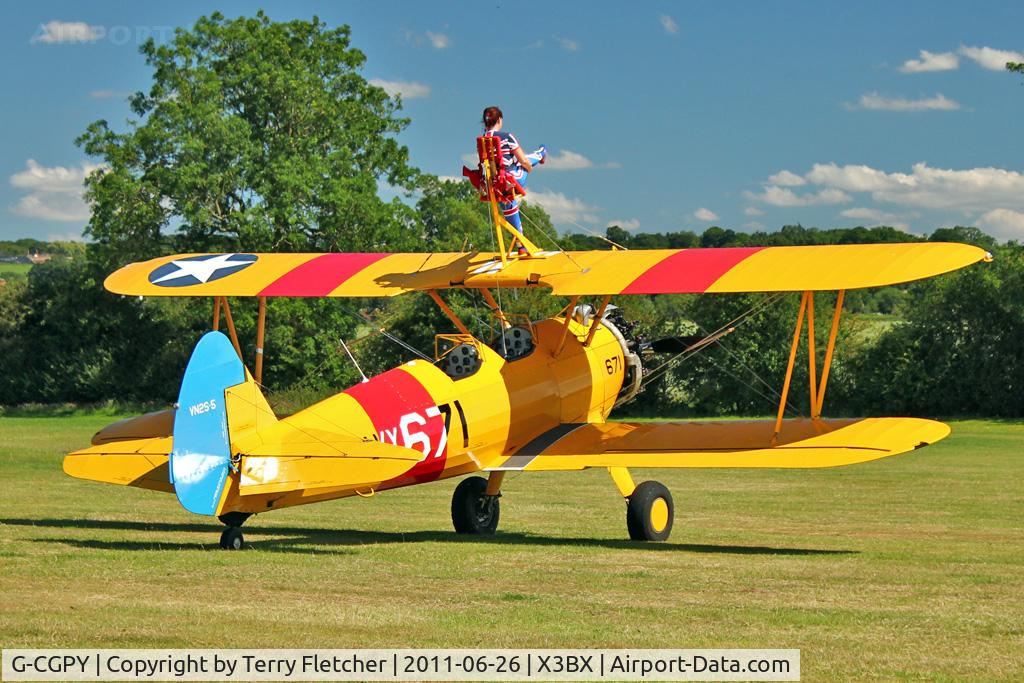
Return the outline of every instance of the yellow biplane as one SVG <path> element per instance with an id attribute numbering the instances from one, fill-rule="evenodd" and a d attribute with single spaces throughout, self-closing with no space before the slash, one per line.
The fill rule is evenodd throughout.
<path id="1" fill-rule="evenodd" d="M 94 435 L 91 446 L 65 457 L 64 471 L 74 477 L 175 493 L 187 511 L 217 517 L 227 526 L 220 540 L 223 548 L 242 548 L 241 524 L 252 514 L 481 472 L 459 483 L 452 498 L 452 522 L 459 533 L 493 533 L 498 526 L 500 489 L 505 472 L 606 468 L 625 501 L 629 537 L 639 540 L 664 540 L 670 535 L 674 513 L 671 492 L 656 480 L 635 484 L 628 468 L 817 468 L 860 463 L 916 449 L 944 438 L 950 429 L 940 422 L 914 418 L 823 419 L 822 410 L 846 290 L 901 283 L 949 272 L 991 257 L 981 249 L 963 244 L 932 243 L 630 251 L 543 252 L 503 221 L 491 194 L 492 214 L 500 249 L 493 253 L 181 254 L 130 264 L 107 277 L 106 289 L 124 295 L 212 297 L 215 328 L 200 339 L 187 366 L 175 408 L 114 423 Z M 644 376 L 642 348 L 609 302 L 618 294 L 796 292 L 802 296 L 775 420 L 711 422 L 608 422 L 610 410 L 635 398 Z M 446 313 L 458 333 L 438 335 L 435 360 L 412 360 L 287 417 L 276 416 L 260 389 L 267 297 L 384 297 L 423 291 Z M 497 288 L 545 288 L 570 300 L 559 315 L 537 322 L 505 315 L 491 291 Z M 454 288 L 477 289 L 499 320 L 493 340 L 475 337 L 444 301 L 441 291 Z M 258 297 L 257 353 L 252 375 L 243 364 L 228 297 Z M 811 417 L 783 419 L 794 365 L 806 320 Z M 820 368 L 814 330 L 815 292 L 838 292 Z M 716 341 L 710 336 L 682 344 L 683 351 Z M 525 248 L 513 256 L 503 243 L 506 235 Z M 228 335 L 217 331 L 223 315 Z"/>

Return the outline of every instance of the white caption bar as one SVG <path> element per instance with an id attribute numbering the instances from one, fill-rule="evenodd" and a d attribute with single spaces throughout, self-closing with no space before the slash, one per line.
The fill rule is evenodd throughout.
<path id="1" fill-rule="evenodd" d="M 496 680 L 519 681 L 539 680 L 552 681 L 796 681 L 800 680 L 800 651 L 796 649 L 576 649 L 277 649 L 255 650 L 233 649 L 214 650 L 66 649 L 5 649 L 2 654 L 2 678 L 6 681 L 56 680 L 79 681 L 284 681 L 477 681 Z"/>

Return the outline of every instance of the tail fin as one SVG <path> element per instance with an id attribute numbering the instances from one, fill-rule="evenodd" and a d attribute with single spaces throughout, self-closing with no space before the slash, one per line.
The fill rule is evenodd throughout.
<path id="1" fill-rule="evenodd" d="M 179 501 L 186 510 L 197 514 L 216 515 L 222 505 L 233 453 L 232 442 L 258 428 L 259 424 L 277 421 L 258 387 L 249 375 L 228 338 L 220 332 L 209 332 L 202 337 L 194 349 L 186 369 L 180 390 L 173 428 L 173 448 L 170 455 L 170 478 Z"/>

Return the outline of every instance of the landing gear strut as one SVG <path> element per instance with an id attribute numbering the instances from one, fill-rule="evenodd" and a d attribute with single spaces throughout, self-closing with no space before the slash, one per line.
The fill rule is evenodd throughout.
<path id="1" fill-rule="evenodd" d="M 251 513 L 237 512 L 229 512 L 217 518 L 228 527 L 222 533 L 220 540 L 220 547 L 226 550 L 241 550 L 244 546 L 244 537 L 240 527 L 247 520 Z"/>
<path id="2" fill-rule="evenodd" d="M 488 480 L 481 477 L 475 476 L 462 480 L 453 493 L 451 508 L 452 520 L 456 532 L 462 534 L 492 534 L 497 530 L 500 514 L 500 493 L 488 493 Z M 501 486 L 499 478 L 497 486 Z"/>
<path id="3" fill-rule="evenodd" d="M 608 471 L 621 494 L 627 501 L 627 511 L 626 518 L 629 535 L 632 540 L 647 541 L 665 541 L 669 536 L 673 525 L 674 509 L 672 497 L 667 487 L 656 481 L 646 481 L 636 485 L 627 468 L 621 467 L 609 467 Z"/>

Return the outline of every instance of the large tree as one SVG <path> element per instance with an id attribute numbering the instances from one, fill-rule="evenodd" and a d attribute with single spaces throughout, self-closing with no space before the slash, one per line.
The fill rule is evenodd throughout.
<path id="1" fill-rule="evenodd" d="M 153 71 L 152 87 L 129 100 L 135 118 L 124 132 L 114 131 L 105 120 L 95 121 L 77 141 L 89 154 L 103 158 L 105 166 L 87 179 L 87 197 L 94 210 L 86 232 L 97 242 L 97 251 L 120 262 L 171 250 L 372 250 L 404 248 L 414 244 L 412 210 L 396 198 L 387 203 L 378 196 L 381 183 L 408 192 L 416 187 L 419 175 L 394 137 L 409 121 L 397 116 L 401 101 L 369 83 L 360 72 L 366 56 L 350 45 L 350 27 L 330 28 L 318 19 L 275 23 L 262 12 L 252 18 L 225 19 L 219 12 L 199 19 L 191 29 L 179 29 L 166 45 L 147 40 L 140 49 Z"/>

